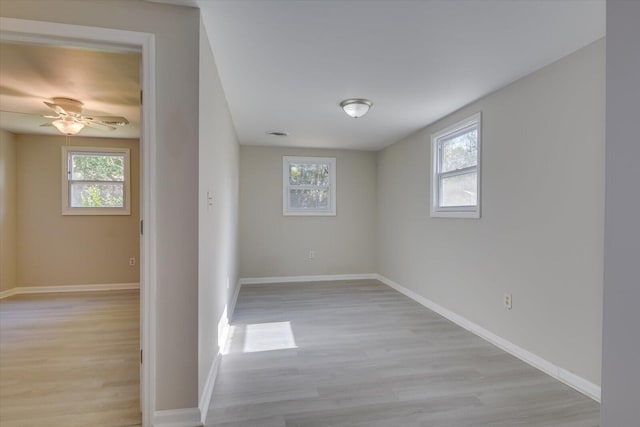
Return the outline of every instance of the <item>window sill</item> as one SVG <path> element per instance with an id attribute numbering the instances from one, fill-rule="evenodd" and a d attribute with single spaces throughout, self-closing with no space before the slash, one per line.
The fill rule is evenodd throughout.
<path id="1" fill-rule="evenodd" d="M 447 218 L 470 219 L 480 219 L 480 210 L 468 211 L 440 211 L 432 210 L 430 216 L 433 218 Z"/>
<path id="2" fill-rule="evenodd" d="M 120 216 L 131 215 L 130 209 L 123 209 L 85 208 L 75 208 L 71 209 L 62 209 L 62 216 Z"/>
<path id="3" fill-rule="evenodd" d="M 336 212 L 283 212 L 283 216 L 337 216 Z"/>

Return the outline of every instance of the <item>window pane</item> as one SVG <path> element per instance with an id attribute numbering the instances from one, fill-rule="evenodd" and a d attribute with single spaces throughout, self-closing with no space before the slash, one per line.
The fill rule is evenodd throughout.
<path id="1" fill-rule="evenodd" d="M 70 205 L 77 208 L 90 207 L 124 208 L 124 196 L 123 198 L 124 183 L 72 183 L 70 195 L 71 200 Z"/>
<path id="2" fill-rule="evenodd" d="M 441 179 L 440 198 L 440 206 L 443 207 L 466 206 L 476 206 L 477 202 L 477 172 L 473 172 L 465 174 Z"/>
<path id="3" fill-rule="evenodd" d="M 71 156 L 71 180 L 78 180 L 105 181 L 124 181 L 125 163 L 125 155 L 121 154 L 93 154 L 95 153 L 81 154 L 73 153 Z"/>
<path id="4" fill-rule="evenodd" d="M 445 140 L 441 142 L 442 163 L 440 172 L 445 172 L 477 165 L 477 128 L 473 128 L 468 131 L 453 138 Z"/>
<path id="5" fill-rule="evenodd" d="M 329 207 L 329 189 L 307 190 L 299 190 L 291 189 L 289 198 L 290 202 L 290 209 L 299 209 L 306 210 L 304 209 L 317 210 L 327 210 Z"/>
<path id="6" fill-rule="evenodd" d="M 325 187 L 329 185 L 329 164 L 305 163 L 292 163 L 289 165 L 290 177 L 290 184 L 295 185 L 306 185 L 323 186 Z"/>

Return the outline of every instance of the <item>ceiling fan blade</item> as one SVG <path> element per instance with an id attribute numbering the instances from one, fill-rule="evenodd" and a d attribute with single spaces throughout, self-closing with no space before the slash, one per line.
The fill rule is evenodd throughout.
<path id="1" fill-rule="evenodd" d="M 91 121 L 96 121 L 116 126 L 123 126 L 129 124 L 129 121 L 125 117 L 119 116 L 87 116 L 83 118 Z"/>
<path id="2" fill-rule="evenodd" d="M 97 121 L 88 120 L 84 119 L 85 120 L 79 120 L 78 122 L 83 124 L 88 127 L 95 129 L 106 131 L 111 131 L 116 130 L 116 127 L 108 124 Z"/>
<path id="3" fill-rule="evenodd" d="M 45 101 L 44 102 L 45 106 L 46 105 L 60 115 L 67 115 L 67 113 L 63 108 L 56 104 Z"/>
<path id="4" fill-rule="evenodd" d="M 44 115 L 40 117 L 54 119 L 58 119 L 60 118 L 59 114 L 58 116 Z"/>
<path id="5" fill-rule="evenodd" d="M 51 127 L 53 126 L 52 122 L 46 122 L 48 123 L 44 123 L 39 126 L 41 127 Z"/>

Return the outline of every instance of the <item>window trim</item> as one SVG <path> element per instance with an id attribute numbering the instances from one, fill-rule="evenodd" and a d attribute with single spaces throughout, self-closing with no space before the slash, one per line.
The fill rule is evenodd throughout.
<path id="1" fill-rule="evenodd" d="M 431 191 L 430 216 L 436 218 L 462 218 L 479 219 L 481 216 L 481 169 L 482 163 L 481 159 L 482 135 L 482 122 L 481 111 L 467 118 L 457 122 L 431 135 L 431 156 L 432 160 L 431 181 Z M 441 141 L 449 138 L 454 134 L 474 125 L 477 129 L 477 166 L 445 172 L 440 172 L 440 153 Z M 477 196 L 476 205 L 472 206 L 464 206 L 442 207 L 439 204 L 441 179 L 464 174 L 469 173 L 471 169 L 475 169 L 477 174 Z"/>
<path id="2" fill-rule="evenodd" d="M 62 184 L 61 189 L 62 215 L 129 215 L 131 214 L 131 207 L 130 148 L 102 147 L 91 147 L 69 146 L 64 145 L 61 151 L 61 172 Z M 124 154 L 125 160 L 124 189 L 123 193 L 124 201 L 124 206 L 120 208 L 92 207 L 71 207 L 69 203 L 72 180 L 69 180 L 70 172 L 69 153 L 98 154 L 116 154 L 120 155 Z"/>
<path id="3" fill-rule="evenodd" d="M 336 216 L 336 157 L 297 156 L 283 156 L 283 216 Z M 293 209 L 289 207 L 289 195 L 291 186 L 289 180 L 289 165 L 292 163 L 324 163 L 329 164 L 329 208 L 326 210 L 303 210 Z M 319 188 L 316 186 L 303 186 L 308 189 Z"/>

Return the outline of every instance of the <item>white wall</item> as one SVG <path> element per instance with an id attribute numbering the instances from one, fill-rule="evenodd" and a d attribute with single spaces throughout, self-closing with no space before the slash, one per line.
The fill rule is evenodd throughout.
<path id="1" fill-rule="evenodd" d="M 640 168 L 637 163 L 640 158 L 640 139 L 638 129 L 640 114 L 638 103 L 640 96 L 640 25 L 640 2 L 609 0 L 607 4 L 607 62 L 606 169 L 606 193 L 604 269 L 603 388 L 601 415 L 601 427 L 624 427 L 638 425 L 640 418 L 640 358 L 640 311 L 637 306 L 640 301 L 640 282 L 638 267 L 640 260 Z"/>
<path id="2" fill-rule="evenodd" d="M 199 176 L 199 284 L 198 307 L 199 365 L 199 393 L 201 395 L 209 372 L 219 349 L 218 324 L 235 292 L 238 281 L 238 188 L 239 148 L 235 131 L 205 29 L 200 25 L 200 71 Z M 212 197 L 211 207 L 208 203 L 207 194 Z M 228 321 L 226 315 L 222 324 Z"/>
<path id="3" fill-rule="evenodd" d="M 14 288 L 17 284 L 17 151 L 15 135 L 7 131 L 0 129 L 0 292 Z"/>
<path id="4" fill-rule="evenodd" d="M 604 188 L 604 75 L 605 43 L 601 40 L 469 105 L 380 152 L 378 159 L 378 269 L 381 274 L 533 353 L 596 384 L 600 384 L 600 371 Z M 430 160 L 430 134 L 478 112 L 482 112 L 483 143 L 482 152 L 482 218 L 478 220 L 429 218 Z M 506 310 L 502 304 L 503 292 L 512 292 L 513 310 Z"/>
<path id="5" fill-rule="evenodd" d="M 374 273 L 376 269 L 376 152 L 363 151 L 294 149 L 290 148 L 241 146 L 240 154 L 240 277 L 245 278 L 334 274 Z M 282 156 L 303 156 L 336 157 L 337 185 L 337 215 L 324 217 L 310 216 L 282 216 Z M 309 250 L 315 250 L 315 259 L 310 261 L 308 257 Z"/>
<path id="6" fill-rule="evenodd" d="M 157 305 L 156 390 L 156 409 L 190 408 L 198 405 L 198 206 L 198 89 L 199 13 L 197 9 L 137 1 L 113 0 L 75 1 L 71 0 L 1 0 L 0 15 L 7 17 L 102 27 L 152 33 L 156 36 L 156 156 L 156 227 L 157 231 L 156 252 Z"/>

